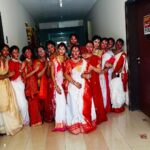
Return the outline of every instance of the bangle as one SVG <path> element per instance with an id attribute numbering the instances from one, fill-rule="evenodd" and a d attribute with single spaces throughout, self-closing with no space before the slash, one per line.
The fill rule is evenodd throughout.
<path id="1" fill-rule="evenodd" d="M 75 83 L 76 83 L 73 79 L 71 83 L 75 85 Z"/>
<path id="2" fill-rule="evenodd" d="M 119 72 L 115 73 L 116 77 L 119 77 L 119 73 L 117 73 Z"/>
<path id="3" fill-rule="evenodd" d="M 57 83 L 55 86 L 54 84 L 54 88 L 57 88 L 58 87 Z"/>

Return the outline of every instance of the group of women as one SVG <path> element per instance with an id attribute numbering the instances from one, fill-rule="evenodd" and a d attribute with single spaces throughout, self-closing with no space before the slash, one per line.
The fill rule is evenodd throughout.
<path id="1" fill-rule="evenodd" d="M 115 44 L 114 38 L 105 38 L 101 39 L 98 35 L 93 37 L 92 41 L 88 41 L 84 46 L 79 46 L 76 34 L 72 34 L 70 37 L 70 44 L 68 49 L 64 43 L 61 43 L 56 46 L 53 41 L 48 41 L 46 45 L 46 52 L 44 47 L 40 46 L 36 49 L 37 55 L 35 59 L 34 54 L 30 47 L 26 46 L 22 49 L 20 60 L 19 59 L 19 48 L 15 46 L 10 47 L 5 44 L 1 44 L 0 49 L 0 92 L 1 90 L 0 99 L 0 134 L 14 135 L 16 133 L 25 125 L 35 126 L 40 125 L 44 122 L 50 122 L 55 121 L 55 126 L 53 131 L 68 131 L 74 134 L 87 133 L 96 129 L 96 126 L 102 122 L 107 120 L 107 112 L 122 112 L 124 109 L 124 98 L 121 94 L 120 88 L 122 88 L 122 95 L 127 91 L 127 78 L 126 55 L 122 48 L 124 43 L 122 39 L 118 39 Z M 112 80 L 120 77 L 121 85 L 120 82 L 115 81 L 115 86 L 111 84 Z"/>

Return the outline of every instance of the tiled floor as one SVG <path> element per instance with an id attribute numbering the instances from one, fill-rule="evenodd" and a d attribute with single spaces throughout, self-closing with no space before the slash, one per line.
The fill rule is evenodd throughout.
<path id="1" fill-rule="evenodd" d="M 67 132 L 63 133 L 57 133 L 51 131 L 54 125 L 53 123 L 49 124 L 45 124 L 41 126 L 37 127 L 24 127 L 24 129 L 15 136 L 0 136 L 0 150 L 150 150 L 150 119 L 140 111 L 135 111 L 131 112 L 126 109 L 126 111 L 120 114 L 112 113 L 108 114 L 108 121 L 101 124 L 97 128 L 94 132 L 87 134 L 73 135 Z"/>

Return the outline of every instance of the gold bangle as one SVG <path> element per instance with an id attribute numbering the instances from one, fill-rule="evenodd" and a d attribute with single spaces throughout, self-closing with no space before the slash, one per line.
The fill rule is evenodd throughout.
<path id="1" fill-rule="evenodd" d="M 73 80 L 72 79 L 72 84 L 76 85 L 75 84 L 75 81 Z"/>
<path id="2" fill-rule="evenodd" d="M 58 88 L 58 87 L 57 83 L 54 87 L 54 88 Z"/>

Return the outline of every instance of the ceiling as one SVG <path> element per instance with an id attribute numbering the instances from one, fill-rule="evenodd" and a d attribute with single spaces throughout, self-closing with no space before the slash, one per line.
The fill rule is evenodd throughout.
<path id="1" fill-rule="evenodd" d="M 59 1 L 61 1 L 61 0 L 19 0 L 25 8 L 30 14 L 33 17 L 35 21 L 39 23 L 46 22 L 57 21 L 72 20 L 83 19 L 89 12 L 90 11 L 97 0 L 62 0 L 62 5 L 62 7 L 60 7 Z"/>

